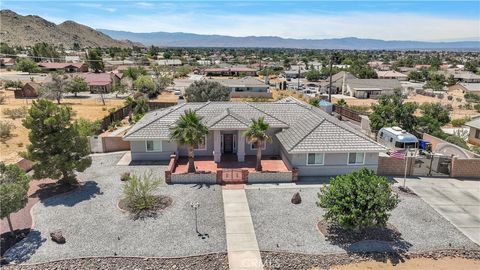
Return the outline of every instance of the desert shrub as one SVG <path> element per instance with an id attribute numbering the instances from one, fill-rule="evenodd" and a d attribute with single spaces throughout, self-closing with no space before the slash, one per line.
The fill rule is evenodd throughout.
<path id="1" fill-rule="evenodd" d="M 445 108 L 449 111 L 453 111 L 453 106 L 451 104 L 447 104 L 446 106 L 445 104 Z"/>
<path id="2" fill-rule="evenodd" d="M 4 104 L 6 99 L 5 96 L 1 95 L 3 96 L 0 96 L 0 104 Z"/>
<path id="3" fill-rule="evenodd" d="M 15 108 L 9 109 L 11 108 L 6 108 L 2 110 L 3 113 L 8 116 L 14 120 L 20 118 L 24 118 L 26 115 L 28 110 L 27 107 L 23 106 L 19 108 Z"/>
<path id="4" fill-rule="evenodd" d="M 462 102 L 462 98 L 458 97 L 456 99 L 457 102 Z"/>
<path id="5" fill-rule="evenodd" d="M 450 101 L 454 100 L 453 99 L 453 96 L 449 95 L 448 97 L 447 95 L 447 99 Z"/>
<path id="6" fill-rule="evenodd" d="M 119 120 L 117 120 L 111 123 L 110 124 L 108 127 L 108 131 L 112 131 L 116 129 L 117 127 L 121 127 L 122 126 L 122 122 Z"/>
<path id="7" fill-rule="evenodd" d="M 151 208 L 155 205 L 156 201 L 156 197 L 153 193 L 160 185 L 161 181 L 152 177 L 151 173 L 147 174 L 143 174 L 142 176 L 131 175 L 128 180 L 123 187 L 123 191 L 124 197 L 128 205 L 132 208 L 138 211 L 145 210 Z"/>
<path id="8" fill-rule="evenodd" d="M 385 226 L 389 217 L 389 211 L 393 210 L 397 205 L 399 201 L 398 196 L 393 194 L 390 185 L 385 177 L 377 176 L 373 171 L 363 168 L 361 170 L 353 172 L 349 174 L 336 176 L 330 180 L 330 185 L 323 187 L 318 194 L 317 206 L 327 209 L 324 215 L 325 220 L 337 222 L 343 229 L 350 230 L 355 230 L 364 229 L 373 226 Z"/>
<path id="9" fill-rule="evenodd" d="M 459 127 L 463 126 L 466 122 L 470 121 L 470 118 L 469 117 L 465 117 L 463 118 L 455 119 L 451 120 L 451 123 L 453 127 Z"/>
<path id="10" fill-rule="evenodd" d="M 472 104 L 471 103 L 467 103 L 464 105 L 464 109 L 469 110 L 473 109 L 472 108 Z"/>
<path id="11" fill-rule="evenodd" d="M 475 110 L 480 113 L 480 103 L 476 104 L 475 103 L 474 108 Z"/>
<path id="12" fill-rule="evenodd" d="M 0 137 L 1 139 L 5 139 L 11 137 L 11 132 L 15 127 L 15 125 L 9 122 L 5 121 L 0 121 Z"/>
<path id="13" fill-rule="evenodd" d="M 467 92 L 469 93 L 465 93 L 464 96 L 465 99 L 470 102 L 480 102 L 480 95 L 476 95 L 478 94 Z"/>
<path id="14" fill-rule="evenodd" d="M 129 172 L 126 172 L 122 173 L 122 174 L 120 178 L 120 180 L 124 182 L 124 181 L 128 181 L 129 180 L 131 175 L 130 174 Z"/>
<path id="15" fill-rule="evenodd" d="M 444 94 L 440 94 L 442 93 L 438 94 L 435 96 L 439 99 L 443 99 L 444 98 Z"/>

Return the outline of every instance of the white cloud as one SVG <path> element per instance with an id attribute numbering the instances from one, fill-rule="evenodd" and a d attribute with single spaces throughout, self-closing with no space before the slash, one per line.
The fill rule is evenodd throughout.
<path id="1" fill-rule="evenodd" d="M 83 22 L 97 28 L 138 32 L 153 32 L 157 31 L 194 33 L 203 34 L 215 34 L 237 36 L 279 36 L 287 38 L 333 38 L 348 37 L 375 38 L 389 40 L 440 40 L 480 37 L 480 21 L 475 19 L 453 18 L 448 18 L 441 16 L 423 15 L 407 13 L 365 13 L 361 12 L 345 13 L 340 15 L 324 14 L 295 14 L 273 13 L 256 15 L 240 14 L 218 14 L 198 13 L 188 10 L 184 12 L 150 14 L 146 15 L 130 15 L 126 14 L 120 19 L 115 19 L 99 17 L 84 19 Z"/>
<path id="2" fill-rule="evenodd" d="M 99 3 L 92 3 L 82 2 L 80 3 L 75 3 L 74 5 L 81 7 L 88 8 L 97 9 L 109 12 L 115 12 L 117 9 L 113 7 L 106 7 Z"/>
<path id="3" fill-rule="evenodd" d="M 140 7 L 146 8 L 153 7 L 154 5 L 153 3 L 149 2 L 137 2 L 136 5 Z"/>

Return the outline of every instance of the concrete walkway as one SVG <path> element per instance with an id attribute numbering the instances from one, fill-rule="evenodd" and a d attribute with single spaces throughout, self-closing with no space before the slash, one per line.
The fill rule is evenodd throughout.
<path id="1" fill-rule="evenodd" d="M 230 270 L 244 270 L 248 269 L 253 270 L 259 270 L 263 269 L 263 266 L 259 249 L 254 229 L 246 194 L 244 189 L 229 189 L 227 185 L 222 191 L 223 197 L 225 221 L 226 230 L 227 246 L 229 266 Z"/>
<path id="2" fill-rule="evenodd" d="M 419 179 L 407 179 L 406 184 L 411 189 L 440 214 L 449 221 L 464 234 L 474 242 L 480 245 L 480 181 L 464 181 L 451 178 L 420 177 Z M 399 184 L 403 184 L 403 178 L 396 179 Z"/>

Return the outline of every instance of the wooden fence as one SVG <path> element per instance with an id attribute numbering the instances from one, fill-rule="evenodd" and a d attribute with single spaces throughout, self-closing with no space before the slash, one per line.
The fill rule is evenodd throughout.
<path id="1" fill-rule="evenodd" d="M 357 111 L 350 109 L 349 108 L 333 104 L 333 111 L 339 114 L 343 117 L 345 117 L 358 122 L 361 122 L 361 116 L 360 118 L 361 113 Z"/>

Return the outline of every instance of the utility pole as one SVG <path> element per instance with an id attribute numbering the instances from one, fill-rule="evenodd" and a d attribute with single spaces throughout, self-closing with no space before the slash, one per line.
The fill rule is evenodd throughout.
<path id="1" fill-rule="evenodd" d="M 332 67 L 334 58 L 334 54 L 332 53 L 330 61 L 329 74 L 330 75 L 329 78 L 329 82 L 328 97 L 328 101 L 331 102 L 331 97 L 332 81 Z"/>

